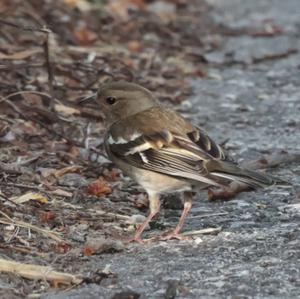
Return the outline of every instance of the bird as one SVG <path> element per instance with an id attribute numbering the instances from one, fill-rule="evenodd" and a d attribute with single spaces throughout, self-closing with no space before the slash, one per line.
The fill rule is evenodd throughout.
<path id="1" fill-rule="evenodd" d="M 151 91 L 135 83 L 123 81 L 116 81 L 102 84 L 95 94 L 82 100 L 81 104 L 93 100 L 104 115 L 107 128 L 104 139 L 104 148 L 110 160 L 125 174 L 142 186 L 148 195 L 150 212 L 133 236 L 130 241 L 143 242 L 142 233 L 160 209 L 160 196 L 165 193 L 183 192 L 183 210 L 177 225 L 163 240 L 183 238 L 180 233 L 188 213 L 192 206 L 192 202 L 195 191 L 212 187 L 225 187 L 233 183 L 241 183 L 252 189 L 262 188 L 276 184 L 276 178 L 261 172 L 243 168 L 229 156 L 227 152 L 218 144 L 202 129 L 194 125 L 175 111 L 162 105 Z"/>

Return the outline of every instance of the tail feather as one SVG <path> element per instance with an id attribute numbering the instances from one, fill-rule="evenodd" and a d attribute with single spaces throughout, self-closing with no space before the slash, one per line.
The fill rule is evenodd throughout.
<path id="1" fill-rule="evenodd" d="M 213 160 L 207 163 L 207 168 L 212 176 L 220 178 L 227 179 L 232 181 L 236 181 L 247 184 L 249 186 L 254 189 L 267 187 L 276 184 L 286 184 L 286 182 L 269 175 L 265 174 L 261 172 L 242 168 L 235 164 L 229 162 Z"/>

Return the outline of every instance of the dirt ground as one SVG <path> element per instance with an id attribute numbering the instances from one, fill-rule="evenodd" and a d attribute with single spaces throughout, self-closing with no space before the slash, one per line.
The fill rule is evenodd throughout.
<path id="1" fill-rule="evenodd" d="M 38 279 L 33 280 L 11 273 L 0 273 L 0 298 L 90 299 L 95 298 L 294 298 L 300 298 L 300 141 L 300 6 L 298 0 L 278 0 L 132 1 L 117 5 L 110 1 L 31 1 L 26 4 L 16 1 L 0 2 L 0 12 L 6 22 L 0 24 L 0 222 L 0 259 L 44 266 L 83 278 L 83 283 L 62 285 L 61 281 Z M 151 89 L 167 105 L 172 106 L 205 130 L 228 149 L 235 159 L 245 164 L 254 160 L 268 172 L 291 183 L 291 187 L 276 187 L 241 194 L 229 201 L 209 201 L 206 192 L 198 193 L 184 228 L 185 232 L 212 228 L 211 233 L 195 235 L 189 240 L 124 245 L 120 240 L 134 232 L 136 221 L 147 214 L 147 201 L 142 190 L 117 170 L 103 155 L 101 144 L 104 130 L 99 112 L 76 104 L 77 100 L 91 93 L 102 83 L 112 78 L 136 81 Z M 177 194 L 163 197 L 163 211 L 152 223 L 144 237 L 155 235 L 176 226 L 182 206 Z M 47 33 L 23 29 L 41 28 L 46 24 L 56 35 L 47 39 Z M 23 93 L 24 89 L 41 93 Z"/>

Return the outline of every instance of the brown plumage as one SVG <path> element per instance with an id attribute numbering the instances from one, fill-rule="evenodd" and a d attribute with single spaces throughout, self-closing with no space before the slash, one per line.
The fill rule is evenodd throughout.
<path id="1" fill-rule="evenodd" d="M 119 168 L 145 188 L 149 196 L 150 206 L 150 214 L 135 235 L 134 240 L 140 241 L 141 234 L 148 223 L 159 210 L 159 194 L 165 192 L 184 191 L 185 205 L 180 221 L 170 237 L 177 237 L 187 214 L 191 206 L 191 191 L 195 188 L 205 188 L 211 186 L 225 186 L 234 181 L 243 183 L 252 188 L 264 187 L 274 184 L 275 180 L 266 174 L 242 168 L 230 158 L 220 146 L 216 143 L 202 130 L 194 126 L 190 122 L 174 111 L 160 105 L 150 91 L 136 84 L 124 82 L 117 82 L 102 85 L 97 94 L 97 101 L 106 116 L 108 128 L 105 140 L 105 146 L 108 156 Z"/>

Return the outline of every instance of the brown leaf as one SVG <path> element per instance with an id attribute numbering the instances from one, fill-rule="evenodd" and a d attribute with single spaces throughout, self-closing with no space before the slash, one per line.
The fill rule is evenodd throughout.
<path id="1" fill-rule="evenodd" d="M 74 158 L 79 157 L 80 155 L 80 151 L 79 147 L 75 146 L 71 146 L 70 151 L 69 149 L 69 154 Z"/>
<path id="2" fill-rule="evenodd" d="M 112 190 L 106 180 L 105 181 L 103 177 L 101 177 L 96 180 L 88 185 L 87 188 L 89 194 L 97 196 L 102 196 L 108 194 L 112 192 Z"/>
<path id="3" fill-rule="evenodd" d="M 128 50 L 132 52 L 140 52 L 142 48 L 142 46 L 141 42 L 140 42 L 136 40 L 131 40 L 133 41 L 129 41 L 128 44 Z"/>
<path id="4" fill-rule="evenodd" d="M 23 93 L 22 96 L 25 100 L 26 104 L 29 106 L 33 106 L 37 107 L 38 106 L 42 107 L 43 105 L 43 103 L 41 95 L 36 94 L 32 93 Z"/>
<path id="5" fill-rule="evenodd" d="M 89 256 L 93 255 L 94 251 L 94 249 L 88 246 L 86 246 L 85 248 L 84 246 L 83 253 L 85 256 Z"/>
<path id="6" fill-rule="evenodd" d="M 48 222 L 55 219 L 55 214 L 53 212 L 47 211 L 41 211 L 39 217 L 40 221 L 43 222 Z"/>
<path id="7" fill-rule="evenodd" d="M 78 44 L 86 46 L 89 45 L 93 44 L 97 39 L 97 34 L 92 31 L 85 26 L 81 26 L 81 27 L 75 29 L 73 33 L 75 38 L 78 43 Z"/>
<path id="8" fill-rule="evenodd" d="M 18 135 L 23 136 L 21 135 L 34 136 L 40 136 L 44 133 L 43 132 L 39 125 L 31 121 L 21 121 L 17 123 L 13 129 L 14 132 Z"/>
<path id="9" fill-rule="evenodd" d="M 66 253 L 71 250 L 71 245 L 66 243 L 58 243 L 60 244 L 56 244 L 55 248 L 55 252 L 57 253 L 61 253 L 62 254 Z"/>
<path id="10" fill-rule="evenodd" d="M 62 176 L 66 174 L 67 173 L 73 173 L 77 172 L 82 169 L 82 166 L 75 165 L 71 166 L 65 167 L 54 172 L 54 176 L 57 178 Z"/>
<path id="11" fill-rule="evenodd" d="M 136 10 L 145 8 L 145 1 L 143 0 L 110 0 L 107 6 L 106 7 L 107 12 L 112 14 L 121 19 L 125 21 L 129 19 L 129 12 L 128 14 L 129 9 L 133 9 Z"/>

